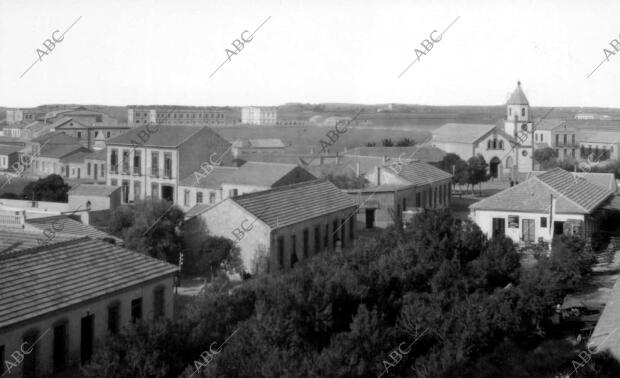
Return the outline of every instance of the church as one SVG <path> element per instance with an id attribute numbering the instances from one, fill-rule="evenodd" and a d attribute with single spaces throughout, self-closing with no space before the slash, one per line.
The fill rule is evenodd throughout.
<path id="1" fill-rule="evenodd" d="M 477 155 L 482 155 L 489 166 L 489 174 L 495 178 L 513 177 L 518 172 L 531 172 L 533 164 L 533 123 L 529 103 L 521 87 L 521 83 L 519 81 L 516 88 L 506 103 L 506 116 L 503 127 L 495 124 L 480 124 L 448 123 L 433 131 L 431 144 L 449 153 L 454 153 L 465 160 Z"/>

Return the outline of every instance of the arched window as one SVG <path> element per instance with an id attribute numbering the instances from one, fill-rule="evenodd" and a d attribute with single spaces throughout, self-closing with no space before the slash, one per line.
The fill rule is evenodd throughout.
<path id="1" fill-rule="evenodd" d="M 488 140 L 487 143 L 487 149 L 491 149 L 491 142 L 492 144 L 491 140 Z"/>
<path id="2" fill-rule="evenodd" d="M 499 149 L 503 149 L 502 150 L 504 149 L 503 145 L 503 141 L 501 139 L 499 142 Z"/>
<path id="3" fill-rule="evenodd" d="M 521 116 L 525 116 L 525 108 L 522 108 L 521 112 Z"/>

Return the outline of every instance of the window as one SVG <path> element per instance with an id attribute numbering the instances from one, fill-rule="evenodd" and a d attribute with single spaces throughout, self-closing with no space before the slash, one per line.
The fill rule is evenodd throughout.
<path id="1" fill-rule="evenodd" d="M 402 202 L 403 211 L 406 211 L 407 209 L 407 205 L 406 198 L 404 198 L 403 197 Z"/>
<path id="2" fill-rule="evenodd" d="M 133 166 L 133 172 L 135 175 L 139 175 L 141 171 L 141 152 L 139 151 L 134 151 Z"/>
<path id="3" fill-rule="evenodd" d="M 152 183 L 151 186 L 151 196 L 154 198 L 158 198 L 158 183 Z"/>
<path id="4" fill-rule="evenodd" d="M 563 136 L 563 140 L 565 146 L 567 143 L 567 136 L 568 138 L 567 134 L 564 134 Z"/>
<path id="5" fill-rule="evenodd" d="M 196 193 L 196 203 L 203 203 L 203 193 L 198 191 Z"/>
<path id="6" fill-rule="evenodd" d="M 320 230 L 320 226 L 318 225 L 317 224 L 314 228 L 314 253 L 317 254 L 320 252 L 320 245 L 321 241 Z"/>
<path id="7" fill-rule="evenodd" d="M 304 229 L 303 232 L 303 255 L 304 259 L 307 259 L 308 258 L 309 250 L 309 231 L 308 229 Z"/>
<path id="8" fill-rule="evenodd" d="M 281 269 L 285 268 L 284 267 L 284 239 L 283 237 L 279 237 L 277 240 L 278 250 L 278 262 Z"/>
<path id="9" fill-rule="evenodd" d="M 571 136 L 572 141 L 572 145 L 575 145 L 575 134 L 572 134 L 572 138 Z"/>
<path id="10" fill-rule="evenodd" d="M 0 374 L 4 374 L 5 372 L 5 349 L 4 345 L 0 345 Z"/>
<path id="11" fill-rule="evenodd" d="M 134 201 L 136 201 L 140 199 L 141 185 L 142 184 L 138 181 L 134 181 Z"/>
<path id="12" fill-rule="evenodd" d="M 54 326 L 53 333 L 53 369 L 55 373 L 61 370 L 66 366 L 67 360 L 67 321 L 65 320 Z"/>
<path id="13" fill-rule="evenodd" d="M 336 248 L 338 239 L 338 220 L 334 220 L 333 223 L 333 236 L 332 234 L 333 240 L 333 248 Z"/>
<path id="14" fill-rule="evenodd" d="M 212 204 L 215 202 L 215 192 L 210 192 L 209 195 L 209 203 Z"/>
<path id="15" fill-rule="evenodd" d="M 509 107 L 508 111 L 509 109 L 509 116 L 512 115 L 512 111 L 511 113 L 512 108 Z"/>
<path id="16" fill-rule="evenodd" d="M 421 205 L 421 193 L 417 192 L 419 193 L 416 193 L 416 207 L 420 207 Z"/>
<path id="17" fill-rule="evenodd" d="M 547 217 L 541 217 L 540 220 L 540 227 L 543 228 L 547 228 Z"/>
<path id="18" fill-rule="evenodd" d="M 353 240 L 354 238 L 355 220 L 355 216 L 353 213 L 352 215 L 349 219 L 349 236 L 350 240 Z"/>
<path id="19" fill-rule="evenodd" d="M 77 132 L 77 139 L 81 139 L 81 132 Z"/>
<path id="20" fill-rule="evenodd" d="M 118 301 L 108 306 L 108 322 L 107 327 L 109 333 L 114 335 L 119 333 L 120 327 L 120 303 Z"/>
<path id="21" fill-rule="evenodd" d="M 499 142 L 499 149 L 504 149 L 503 142 L 501 139 Z"/>
<path id="22" fill-rule="evenodd" d="M 236 197 L 238 194 L 238 189 L 233 189 L 229 190 L 229 197 Z"/>
<path id="23" fill-rule="evenodd" d="M 559 145 L 559 134 L 556 134 L 556 140 L 555 143 L 556 141 L 556 146 Z"/>
<path id="24" fill-rule="evenodd" d="M 90 176 L 91 174 L 91 164 L 89 161 L 87 164 L 87 175 Z"/>
<path id="25" fill-rule="evenodd" d="M 122 173 L 124 174 L 128 174 L 129 172 L 129 151 L 125 150 L 123 151 L 122 152 Z"/>
<path id="26" fill-rule="evenodd" d="M 325 226 L 324 243 L 324 248 L 327 249 L 329 245 L 329 224 L 326 224 Z"/>
<path id="27" fill-rule="evenodd" d="M 172 178 L 172 157 L 171 153 L 164 153 L 164 176 L 167 178 Z"/>
<path id="28" fill-rule="evenodd" d="M 154 319 L 158 319 L 165 316 L 165 312 L 164 301 L 165 289 L 161 286 L 154 289 L 154 299 L 153 305 Z"/>
<path id="29" fill-rule="evenodd" d="M 24 347 L 32 352 L 26 355 L 25 354 L 22 364 L 22 377 L 34 377 L 38 375 L 36 370 L 37 364 L 38 345 L 36 342 L 39 336 L 39 331 L 35 329 L 31 330 L 24 334 L 23 339 Z M 4 361 L 2 363 L 4 366 Z"/>
<path id="30" fill-rule="evenodd" d="M 184 206 L 189 206 L 189 200 L 190 194 L 189 190 L 184 190 Z"/>
<path id="31" fill-rule="evenodd" d="M 296 252 L 296 235 L 291 235 L 291 253 L 290 266 L 291 268 L 296 264 L 298 260 Z"/>
<path id="32" fill-rule="evenodd" d="M 118 173 L 118 159 L 117 150 L 113 149 L 111 150 L 110 165 L 110 173 L 114 173 L 114 174 Z"/>
<path id="33" fill-rule="evenodd" d="M 118 180 L 116 179 L 111 179 L 111 186 L 117 186 L 118 182 Z"/>
<path id="34" fill-rule="evenodd" d="M 157 152 L 152 152 L 151 155 L 151 174 L 154 176 L 158 176 L 159 174 L 159 153 Z"/>
<path id="35" fill-rule="evenodd" d="M 525 108 L 522 108 L 521 111 L 521 116 L 525 116 Z"/>
<path id="36" fill-rule="evenodd" d="M 142 319 L 142 298 L 138 298 L 131 301 L 131 315 L 132 323 L 135 323 L 134 324 Z"/>

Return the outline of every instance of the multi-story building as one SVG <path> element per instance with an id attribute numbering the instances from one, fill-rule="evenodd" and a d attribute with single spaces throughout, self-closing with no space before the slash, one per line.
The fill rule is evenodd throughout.
<path id="1" fill-rule="evenodd" d="M 581 159 L 588 159 L 591 161 L 602 161 L 610 159 L 619 161 L 620 157 L 619 151 L 620 147 L 620 132 L 614 131 L 597 131 L 595 132 L 582 132 L 579 144 L 579 155 Z"/>
<path id="2" fill-rule="evenodd" d="M 277 108 L 253 107 L 243 107 L 242 110 L 242 124 L 259 125 L 277 125 Z"/>
<path id="3" fill-rule="evenodd" d="M 236 123 L 232 114 L 229 110 L 224 110 L 207 107 L 175 107 L 161 106 L 155 107 L 133 106 L 128 106 L 128 124 L 133 127 L 138 125 L 149 124 L 186 125 L 222 125 Z"/>
<path id="4" fill-rule="evenodd" d="M 134 128 L 124 134 L 107 141 L 107 185 L 122 187 L 122 202 L 126 203 L 152 196 L 177 203 L 181 200 L 178 190 L 181 180 L 200 170 L 201 165 L 217 160 L 224 166 L 232 166 L 231 144 L 208 127 L 159 125 L 155 126 L 149 124 Z"/>
<path id="5" fill-rule="evenodd" d="M 579 146 L 578 133 L 576 128 L 570 126 L 565 120 L 559 119 L 542 120 L 536 127 L 534 134 L 534 141 L 537 149 L 548 147 L 553 148 L 557 157 L 561 159 L 572 158 L 579 158 L 578 150 Z"/>
<path id="6" fill-rule="evenodd" d="M 4 374 L 8 376 L 27 377 L 50 376 L 54 374 L 63 374 L 68 368 L 89 362 L 100 342 L 110 335 L 118 334 L 123 328 L 139 322 L 150 322 L 173 317 L 173 282 L 178 270 L 176 266 L 106 242 L 84 237 L 16 251 L 11 243 L 10 251 L 0 254 L 0 356 Z M 15 229 L 0 231 L 0 242 L 18 236 L 15 240 L 20 244 L 34 245 L 41 234 L 21 232 Z M 15 363 L 5 364 L 13 352 L 30 350 L 22 355 L 23 359 Z"/>
<path id="7" fill-rule="evenodd" d="M 30 123 L 36 120 L 36 119 L 44 114 L 43 112 L 37 111 L 34 109 L 6 109 L 6 120 L 7 124 L 11 124 L 16 123 L 23 121 Z"/>
<path id="8" fill-rule="evenodd" d="M 76 118 L 65 116 L 60 119 L 53 124 L 53 130 L 69 135 L 77 139 L 78 143 L 89 149 L 93 149 L 97 140 L 100 135 L 106 140 L 122 134 L 130 129 L 129 125 L 108 124 L 98 123 L 92 123 Z"/>

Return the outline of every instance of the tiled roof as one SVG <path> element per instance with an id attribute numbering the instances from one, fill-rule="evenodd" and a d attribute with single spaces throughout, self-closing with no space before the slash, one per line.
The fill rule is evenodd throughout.
<path id="1" fill-rule="evenodd" d="M 476 210 L 527 211 L 533 212 L 548 211 L 551 201 L 551 194 L 556 198 L 556 213 L 571 213 L 586 214 L 591 212 L 613 194 L 611 191 L 591 183 L 584 179 L 574 177 L 571 173 L 559 168 L 551 170 L 530 178 L 520 184 L 502 191 L 471 205 L 470 208 Z"/>
<path id="2" fill-rule="evenodd" d="M 49 143 L 51 144 L 47 144 L 41 148 L 40 155 L 41 157 L 52 158 L 57 158 L 59 159 L 65 157 L 70 154 L 82 151 L 87 151 L 87 149 L 80 145 L 75 145 L 55 144 Z"/>
<path id="3" fill-rule="evenodd" d="M 601 143 L 620 143 L 620 130 L 616 131 L 609 131 L 587 132 L 583 132 L 580 143 L 592 143 L 596 142 Z"/>
<path id="4" fill-rule="evenodd" d="M 105 148 L 92 152 L 85 157 L 85 159 L 94 160 L 99 160 L 106 161 L 107 157 L 107 150 L 108 149 Z"/>
<path id="5" fill-rule="evenodd" d="M 270 187 L 289 173 L 298 167 L 298 165 L 277 163 L 253 162 L 247 162 L 240 167 L 223 182 L 226 183 L 262 186 Z"/>
<path id="6" fill-rule="evenodd" d="M 13 251 L 27 249 L 36 247 L 40 245 L 39 239 L 43 242 L 49 239 L 44 235 L 42 231 L 34 230 L 23 230 L 20 225 L 19 228 L 4 226 L 0 226 L 0 259 L 3 254 Z M 64 235 L 56 235 L 54 238 L 54 242 L 58 242 L 62 241 L 71 240 L 79 237 L 80 236 Z"/>
<path id="7" fill-rule="evenodd" d="M 491 131 L 496 127 L 494 124 L 471 124 L 451 123 L 447 123 L 432 132 L 434 142 L 445 142 L 468 143 L 473 143 Z"/>
<path id="8" fill-rule="evenodd" d="M 535 124 L 535 128 L 537 131 L 552 130 L 561 126 L 566 125 L 567 125 L 567 121 L 563 119 L 544 119 Z"/>
<path id="9" fill-rule="evenodd" d="M 591 335 L 589 340 L 589 344 L 596 348 L 597 352 L 608 350 L 615 359 L 620 359 L 620 317 L 617 315 L 620 314 L 620 279 L 616 279 L 616 282 L 610 294 L 609 299 L 605 306 Z"/>
<path id="10" fill-rule="evenodd" d="M 111 186 L 96 184 L 79 184 L 70 190 L 69 191 L 68 195 L 76 195 L 99 196 L 103 196 L 107 197 L 117 190 L 121 190 L 119 186 Z"/>
<path id="11" fill-rule="evenodd" d="M 0 155 L 8 155 L 19 151 L 23 149 L 25 147 L 20 146 L 10 145 L 0 145 Z"/>
<path id="12" fill-rule="evenodd" d="M 386 156 L 397 160 L 400 156 L 403 159 L 408 158 L 428 162 L 440 162 L 447 153 L 441 149 L 433 146 L 428 146 L 393 147 L 358 147 L 346 152 L 344 156 L 368 156 L 381 157 Z"/>
<path id="13" fill-rule="evenodd" d="M 418 161 L 412 161 L 408 163 L 399 165 L 399 170 L 394 166 L 387 165 L 383 167 L 414 185 L 423 185 L 443 180 L 450 179 L 452 175 L 427 163 Z"/>
<path id="14" fill-rule="evenodd" d="M 88 236 L 94 239 L 112 238 L 118 243 L 122 243 L 122 240 L 114 236 L 98 230 L 90 225 L 84 224 L 65 215 L 60 215 L 56 216 L 53 216 L 37 218 L 32 218 L 26 219 L 26 223 L 43 231 L 48 230 L 54 230 L 55 233 L 59 235 L 69 235 L 79 237 Z"/>
<path id="15" fill-rule="evenodd" d="M 206 189 L 220 189 L 222 183 L 229 179 L 238 169 L 237 167 L 214 166 L 212 171 L 207 175 L 202 169 L 196 170 L 197 174 L 193 173 L 180 181 L 179 186 L 203 188 Z M 199 175 L 206 175 L 203 177 Z"/>
<path id="16" fill-rule="evenodd" d="M 79 145 L 79 141 L 75 138 L 69 135 L 59 132 L 52 132 L 43 135 L 33 139 L 32 138 L 32 142 L 49 145 L 55 144 L 74 145 Z"/>
<path id="17" fill-rule="evenodd" d="M 73 154 L 71 154 L 63 158 L 61 158 L 60 162 L 65 163 L 84 163 L 84 159 L 92 153 L 91 151 L 80 151 Z"/>
<path id="18" fill-rule="evenodd" d="M 571 172 L 572 175 L 586 179 L 587 181 L 591 183 L 602 187 L 613 192 L 617 192 L 617 184 L 614 173 L 605 173 L 583 172 Z"/>
<path id="19" fill-rule="evenodd" d="M 203 213 L 213 205 L 204 203 L 200 204 L 198 204 L 191 208 L 185 213 L 185 217 L 187 218 L 191 218 L 195 216 Z"/>
<path id="20" fill-rule="evenodd" d="M 71 306 L 95 298 L 144 283 L 149 280 L 170 275 L 179 270 L 176 266 L 118 246 L 86 237 L 30 249 L 2 254 L 0 258 L 0 328 Z"/>
<path id="21" fill-rule="evenodd" d="M 248 194 L 228 199 L 233 201 L 264 222 L 272 229 L 298 223 L 317 217 L 356 206 L 354 200 L 348 195 L 327 180 L 314 180 L 306 182 Z"/>
<path id="22" fill-rule="evenodd" d="M 216 133 L 207 127 L 178 125 L 145 125 L 133 128 L 121 135 L 111 138 L 105 142 L 108 145 L 126 145 L 131 146 L 136 143 L 146 147 L 177 147 L 198 133 L 203 129 L 208 129 L 210 133 L 214 137 L 222 138 Z M 144 143 L 142 143 L 138 133 L 148 132 L 147 127 L 153 131 Z"/>
<path id="23" fill-rule="evenodd" d="M 521 84 L 522 83 L 518 82 L 518 85 L 507 102 L 507 105 L 529 105 L 529 103 L 526 97 L 521 88 Z"/>

